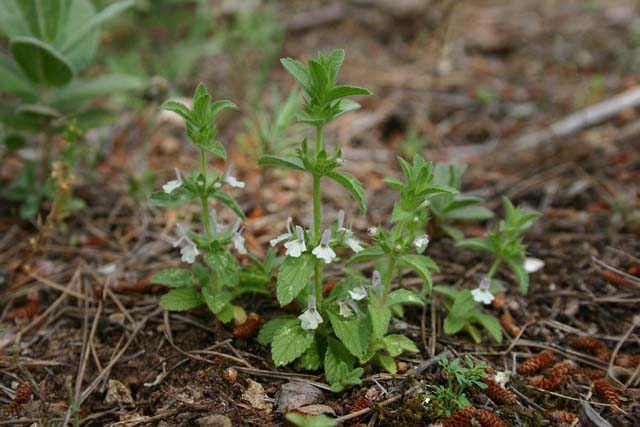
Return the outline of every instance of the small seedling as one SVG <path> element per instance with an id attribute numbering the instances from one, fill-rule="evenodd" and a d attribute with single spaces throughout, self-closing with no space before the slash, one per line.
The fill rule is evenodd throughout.
<path id="1" fill-rule="evenodd" d="M 244 187 L 244 183 L 232 176 L 229 171 L 221 174 L 209 167 L 208 155 L 226 160 L 226 151 L 222 143 L 216 140 L 217 130 L 215 119 L 222 110 L 236 107 L 233 103 L 225 100 L 213 102 L 205 86 L 201 83 L 195 91 L 193 109 L 174 101 L 166 102 L 162 108 L 175 112 L 185 119 L 188 136 L 200 151 L 200 170 L 193 170 L 186 175 L 176 170 L 176 179 L 164 184 L 163 191 L 153 193 L 150 200 L 158 206 L 171 207 L 180 206 L 193 200 L 199 200 L 202 214 L 203 232 L 189 231 L 181 225 L 177 226 L 179 236 L 174 243 L 174 247 L 180 246 L 181 261 L 194 265 L 192 270 L 173 268 L 157 272 L 151 282 L 175 288 L 161 298 L 161 307 L 173 311 L 182 311 L 204 305 L 222 322 L 229 322 L 236 314 L 245 312 L 239 307 L 232 304 L 233 299 L 246 292 L 266 292 L 262 286 L 241 281 L 241 269 L 236 257 L 227 249 L 232 246 L 240 254 L 247 254 L 242 235 L 241 222 L 245 217 L 240 205 L 223 189 L 227 187 Z M 211 200 L 218 201 L 232 210 L 239 217 L 234 225 L 226 227 L 218 223 L 216 210 L 209 207 Z M 273 255 L 267 261 L 269 271 L 273 268 Z M 201 254 L 205 265 L 197 262 Z"/>
<path id="2" fill-rule="evenodd" d="M 439 417 L 449 417 L 458 410 L 462 408 L 471 405 L 465 393 L 470 389 L 476 387 L 484 390 L 488 386 L 481 380 L 488 376 L 486 370 L 489 366 L 483 361 L 474 362 L 471 357 L 467 355 L 464 360 L 457 358 L 450 361 L 446 357 L 440 361 L 443 375 L 446 377 L 447 385 L 432 385 L 432 391 L 426 396 L 425 403 L 430 406 L 435 408 Z"/>
<path id="3" fill-rule="evenodd" d="M 429 197 L 430 204 L 428 208 L 434 219 L 436 227 L 441 230 L 455 240 L 460 240 L 464 238 L 463 232 L 453 224 L 456 221 L 479 221 L 493 218 L 493 213 L 488 209 L 478 205 L 483 202 L 481 198 L 456 194 L 445 193 L 447 194 L 437 194 Z M 452 187 L 459 191 L 461 190 L 462 182 L 462 178 L 466 170 L 466 166 L 457 166 L 453 164 L 446 164 L 440 163 L 435 165 L 434 170 L 434 177 L 433 181 L 435 185 Z"/>
<path id="4" fill-rule="evenodd" d="M 486 278 L 491 281 L 500 266 L 504 263 L 515 273 L 520 290 L 523 295 L 527 293 L 529 285 L 529 280 L 527 268 L 525 264 L 527 247 L 523 240 L 524 233 L 534 224 L 535 220 L 542 215 L 538 212 L 521 208 L 517 208 L 505 197 L 503 201 L 505 208 L 506 218 L 498 223 L 486 238 L 470 238 L 458 242 L 459 247 L 471 248 L 491 253 L 495 258 Z"/>

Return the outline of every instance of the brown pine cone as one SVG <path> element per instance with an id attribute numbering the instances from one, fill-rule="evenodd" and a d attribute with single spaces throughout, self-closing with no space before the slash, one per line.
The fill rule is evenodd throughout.
<path id="1" fill-rule="evenodd" d="M 17 415 L 20 411 L 23 405 L 29 402 L 32 394 L 32 387 L 31 383 L 27 382 L 22 382 L 19 386 L 16 391 L 14 399 L 10 402 L 7 408 L 6 413 L 13 415 Z"/>
<path id="2" fill-rule="evenodd" d="M 488 386 L 483 392 L 492 399 L 495 403 L 500 404 L 513 404 L 517 403 L 517 399 L 515 395 L 490 378 L 483 378 L 482 381 Z"/>
<path id="3" fill-rule="evenodd" d="M 608 350 L 607 346 L 600 340 L 594 337 L 588 336 L 578 336 L 570 342 L 571 347 L 581 350 L 591 350 L 595 353 L 603 352 Z"/>
<path id="4" fill-rule="evenodd" d="M 592 383 L 597 394 L 603 398 L 608 404 L 618 407 L 620 406 L 620 401 L 618 397 L 615 389 L 608 383 L 604 380 L 597 380 Z"/>
<path id="5" fill-rule="evenodd" d="M 518 374 L 525 375 L 533 373 L 538 371 L 550 365 L 553 361 L 553 354 L 550 350 L 546 350 L 536 355 L 531 357 L 526 360 L 519 366 L 517 370 Z"/>
<path id="6" fill-rule="evenodd" d="M 479 421 L 482 427 L 508 427 L 507 423 L 491 412 L 484 410 L 477 409 L 473 416 L 477 421 Z"/>
<path id="7" fill-rule="evenodd" d="M 570 373 L 573 375 L 581 375 L 586 377 L 592 380 L 596 380 L 605 378 L 606 372 L 602 370 L 598 369 L 577 368 L 573 368 Z"/>
<path id="8" fill-rule="evenodd" d="M 468 406 L 461 409 L 456 412 L 451 416 L 441 421 L 443 427 L 471 427 L 471 420 L 475 414 L 476 410 L 473 406 Z"/>

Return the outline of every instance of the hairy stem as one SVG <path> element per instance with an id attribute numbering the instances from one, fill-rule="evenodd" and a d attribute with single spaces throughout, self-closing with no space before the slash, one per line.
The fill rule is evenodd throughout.
<path id="1" fill-rule="evenodd" d="M 315 245 L 320 244 L 321 236 L 321 217 L 322 213 L 321 208 L 320 185 L 321 176 L 314 173 L 313 178 L 313 206 L 314 210 L 313 225 Z M 322 260 L 315 258 L 315 292 L 316 300 L 318 303 L 322 301 Z M 323 134 L 322 127 L 318 126 L 316 129 L 316 150 L 315 154 L 317 157 L 319 153 L 323 148 Z"/>
<path id="2" fill-rule="evenodd" d="M 396 258 L 393 256 L 389 256 L 389 264 L 382 278 L 383 286 L 383 295 L 382 302 L 385 303 L 391 288 L 391 283 L 394 271 L 396 267 Z"/>
<path id="3" fill-rule="evenodd" d="M 208 239 L 212 239 L 213 235 L 208 207 L 208 196 L 203 192 L 200 196 L 202 215 L 205 231 Z M 211 286 L 213 290 L 217 291 L 219 286 L 217 274 L 210 267 L 209 272 L 209 281 Z M 200 150 L 201 172 L 202 176 L 206 178 L 207 174 L 206 167 L 206 152 L 202 149 Z"/>

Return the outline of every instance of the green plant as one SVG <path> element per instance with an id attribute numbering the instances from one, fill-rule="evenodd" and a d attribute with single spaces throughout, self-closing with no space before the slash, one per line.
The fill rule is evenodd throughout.
<path id="1" fill-rule="evenodd" d="M 493 218 L 493 214 L 490 210 L 478 205 L 483 201 L 478 197 L 467 196 L 460 194 L 442 193 L 430 196 L 428 208 L 434 219 L 436 227 L 441 230 L 455 240 L 460 240 L 464 238 L 463 232 L 453 224 L 456 221 L 478 221 Z M 466 166 L 457 166 L 453 164 L 437 163 L 434 168 L 434 177 L 433 181 L 435 185 L 452 187 L 459 191 L 461 190 L 462 182 L 462 178 L 466 170 Z"/>
<path id="2" fill-rule="evenodd" d="M 432 165 L 416 155 L 411 164 L 400 158 L 406 182 L 389 178 L 388 183 L 400 191 L 400 200 L 394 208 L 392 229 L 388 232 L 378 227 L 374 234 L 376 245 L 366 249 L 345 224 L 344 212 L 340 212 L 336 221 L 322 232 L 321 225 L 320 183 L 322 178 L 330 178 L 348 190 L 357 202 L 362 213 L 367 208 L 364 190 L 356 178 L 336 169 L 341 166 L 340 149 L 327 153 L 323 139 L 323 127 L 337 117 L 360 106 L 344 97 L 371 94 L 368 90 L 357 87 L 336 85 L 336 78 L 344 57 L 344 51 L 335 51 L 327 56 L 320 54 L 305 65 L 292 59 L 282 59 L 283 65 L 304 89 L 308 97 L 298 119 L 316 129 L 315 149 L 311 151 L 305 138 L 295 157 L 265 156 L 260 160 L 261 165 L 281 166 L 308 173 L 313 177 L 313 227 L 306 230 L 289 219 L 286 233 L 272 240 L 272 247 L 285 240 L 286 256 L 278 274 L 276 292 L 279 303 L 284 306 L 294 301 L 308 308 L 299 316 L 273 319 L 264 326 L 258 338 L 260 342 L 271 346 L 273 361 L 278 367 L 296 361 L 298 367 L 309 370 L 324 368 L 325 377 L 336 392 L 351 384 L 358 384 L 364 369 L 355 365 L 373 360 L 392 373 L 396 371 L 394 357 L 405 351 L 418 352 L 414 343 L 405 336 L 387 333 L 392 314 L 401 315 L 403 304 L 423 305 L 423 299 L 419 294 L 405 289 L 391 290 L 391 282 L 398 269 L 408 268 L 416 271 L 425 282 L 425 292 L 430 292 L 432 271 L 437 270 L 435 262 L 422 254 L 429 242 L 422 229 L 427 218 L 425 210 L 427 195 L 456 190 L 432 185 Z M 325 300 L 322 275 L 323 267 L 337 258 L 334 248 L 350 248 L 355 254 L 349 262 L 354 263 L 376 259 L 376 268 L 370 281 L 358 272 L 347 271 L 347 276 L 336 285 Z"/>
<path id="3" fill-rule="evenodd" d="M 505 196 L 503 200 L 506 218 L 500 221 L 491 231 L 486 238 L 470 238 L 458 242 L 459 247 L 471 248 L 491 253 L 495 258 L 486 278 L 492 280 L 499 267 L 504 263 L 513 271 L 516 276 L 521 293 L 526 295 L 529 285 L 528 269 L 525 264 L 527 247 L 523 240 L 524 233 L 534 224 L 535 220 L 542 215 L 538 212 L 514 206 Z"/>
<path id="4" fill-rule="evenodd" d="M 248 131 L 239 138 L 240 144 L 246 153 L 258 153 L 259 157 L 267 155 L 288 155 L 295 144 L 299 144 L 299 139 L 293 136 L 293 126 L 299 106 L 300 94 L 297 89 L 292 89 L 286 99 L 282 101 L 275 86 L 271 90 L 271 97 L 273 105 L 270 112 L 266 109 L 258 109 L 253 119 L 244 121 Z"/>
<path id="5" fill-rule="evenodd" d="M 24 218 L 32 217 L 37 213 L 40 202 L 52 195 L 44 181 L 49 174 L 49 167 L 53 160 L 51 137 L 62 132 L 72 119 L 83 130 L 103 124 L 115 116 L 108 109 L 90 107 L 90 102 L 97 97 L 121 91 L 141 89 L 145 84 L 143 80 L 123 75 L 104 75 L 88 79 L 78 79 L 78 73 L 89 65 L 97 50 L 101 26 L 107 21 L 133 5 L 133 0 L 116 1 L 97 13 L 90 0 L 7 0 L 0 2 L 0 28 L 9 41 L 8 50 L 12 56 L 0 55 L 0 91 L 8 95 L 8 101 L 0 105 L 0 125 L 3 129 L 5 147 L 10 149 L 25 145 L 28 136 L 35 135 L 42 148 L 40 168 L 37 164 L 26 161 L 23 172 L 18 175 L 17 181 L 8 192 L 3 192 L 3 196 L 24 204 L 19 213 Z M 27 189 L 27 193 L 20 193 L 19 188 Z"/>
<path id="6" fill-rule="evenodd" d="M 443 358 L 440 362 L 442 373 L 446 379 L 446 385 L 433 385 L 430 392 L 425 400 L 428 405 L 435 408 L 438 416 L 443 417 L 449 417 L 458 410 L 471 404 L 470 403 L 465 392 L 469 389 L 476 387 L 486 390 L 487 386 L 481 379 L 488 377 L 486 370 L 489 366 L 483 361 L 474 362 L 472 358 L 467 355 L 464 360 L 456 358 L 451 361 L 447 358 Z"/>
<path id="7" fill-rule="evenodd" d="M 181 311 L 204 305 L 222 322 L 229 322 L 234 317 L 234 313 L 244 313 L 241 308 L 233 305 L 233 299 L 246 292 L 260 292 L 267 293 L 263 286 L 240 281 L 241 269 L 236 257 L 227 249 L 231 245 L 241 254 L 247 254 L 240 225 L 245 216 L 237 202 L 222 189 L 226 185 L 241 188 L 245 185 L 227 172 L 220 174 L 208 167 L 208 155 L 226 160 L 226 151 L 221 142 L 215 140 L 217 132 L 215 121 L 218 114 L 225 109 L 236 108 L 231 101 L 213 101 L 205 86 L 201 83 L 196 90 L 192 109 L 178 102 L 170 101 L 163 104 L 163 108 L 175 112 L 185 119 L 188 136 L 200 151 L 200 168 L 185 175 L 176 170 L 176 178 L 163 186 L 163 191 L 152 193 L 151 198 L 152 203 L 166 207 L 179 206 L 196 199 L 200 202 L 204 233 L 188 232 L 183 226 L 178 225 L 179 238 L 174 242 L 174 247 L 181 246 L 181 261 L 194 265 L 192 270 L 173 268 L 159 272 L 152 278 L 152 282 L 174 288 L 161 298 L 161 307 L 173 311 Z M 225 227 L 217 223 L 216 209 L 208 210 L 211 198 L 229 207 L 239 218 L 232 227 Z M 267 261 L 269 269 L 273 269 L 274 255 Z M 202 251 L 204 265 L 195 261 Z"/>
<path id="8" fill-rule="evenodd" d="M 493 295 L 504 290 L 501 284 L 496 281 L 485 281 L 475 290 L 457 290 L 452 287 L 446 286 L 435 286 L 434 291 L 445 298 L 443 303 L 447 311 L 447 315 L 444 320 L 443 328 L 445 333 L 450 334 L 455 334 L 463 330 L 465 331 L 478 343 L 482 343 L 482 334 L 478 327 L 479 326 L 483 328 L 500 344 L 503 338 L 501 326 L 499 322 L 493 315 L 485 313 L 481 308 L 481 304 L 486 302 L 488 297 L 489 302 L 493 299 Z"/>
<path id="9" fill-rule="evenodd" d="M 429 140 L 426 136 L 419 133 L 415 128 L 410 128 L 406 136 L 401 142 L 401 150 L 404 156 L 409 158 L 413 158 L 417 154 L 421 154 L 429 144 Z"/>

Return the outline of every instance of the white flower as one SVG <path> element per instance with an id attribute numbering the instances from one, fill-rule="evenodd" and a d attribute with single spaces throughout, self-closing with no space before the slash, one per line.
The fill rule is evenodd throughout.
<path id="1" fill-rule="evenodd" d="M 360 286 L 348 291 L 349 294 L 353 300 L 358 301 L 363 299 L 367 297 L 367 292 L 364 286 Z"/>
<path id="2" fill-rule="evenodd" d="M 372 236 L 375 236 L 377 234 L 378 228 L 374 226 L 368 228 L 368 234 Z"/>
<path id="3" fill-rule="evenodd" d="M 418 253 L 423 253 L 427 246 L 429 242 L 429 236 L 427 235 L 422 235 L 415 238 L 412 244 L 416 249 Z"/>
<path id="4" fill-rule="evenodd" d="M 532 273 L 536 272 L 541 269 L 545 266 L 545 262 L 543 260 L 531 257 L 527 257 L 524 261 L 524 267 L 527 273 Z"/>
<path id="5" fill-rule="evenodd" d="M 313 249 L 312 253 L 319 259 L 324 260 L 325 264 L 329 264 L 336 255 L 332 248 L 329 245 L 331 237 L 331 231 L 328 229 L 324 231 L 320 244 L 317 247 Z"/>
<path id="6" fill-rule="evenodd" d="M 361 242 L 354 238 L 348 235 L 345 238 L 344 242 L 353 252 L 357 253 L 365 249 L 362 247 Z"/>
<path id="7" fill-rule="evenodd" d="M 291 229 L 292 219 L 291 217 L 288 217 L 287 222 L 286 229 L 287 227 L 287 232 L 283 234 L 282 234 L 275 238 L 270 240 L 270 245 L 273 247 L 285 240 L 287 240 L 294 236 Z"/>
<path id="8" fill-rule="evenodd" d="M 344 317 L 349 317 L 353 315 L 353 312 L 346 301 L 339 301 L 337 302 L 339 309 L 339 314 Z"/>
<path id="9" fill-rule="evenodd" d="M 247 251 L 245 247 L 245 238 L 241 234 L 244 228 L 240 228 L 241 221 L 239 219 L 234 223 L 233 229 L 232 242 L 235 248 L 239 253 L 243 255 L 247 254 Z"/>
<path id="10" fill-rule="evenodd" d="M 302 227 L 296 225 L 296 238 L 285 243 L 286 253 L 287 256 L 300 257 L 302 253 L 307 250 L 306 246 L 305 241 L 304 231 Z"/>
<path id="11" fill-rule="evenodd" d="M 307 310 L 297 317 L 301 320 L 301 327 L 305 330 L 313 330 L 317 329 L 318 325 L 324 321 L 316 308 L 316 298 L 313 296 L 308 296 L 308 306 Z"/>
<path id="12" fill-rule="evenodd" d="M 353 252 L 358 253 L 364 249 L 362 246 L 360 241 L 355 238 L 353 232 L 349 229 L 343 227 L 344 221 L 344 211 L 340 210 L 338 214 L 338 231 L 344 231 L 343 243 L 349 247 Z"/>
<path id="13" fill-rule="evenodd" d="M 472 290 L 471 293 L 475 301 L 486 305 L 490 304 L 495 298 L 493 294 L 489 291 L 489 287 L 491 282 L 487 277 L 483 278 L 478 287 Z"/>
<path id="14" fill-rule="evenodd" d="M 224 179 L 225 183 L 226 183 L 233 187 L 238 188 L 243 188 L 245 187 L 245 183 L 241 181 L 238 180 L 238 179 L 231 175 L 231 168 L 229 168 L 226 173 Z"/>
<path id="15" fill-rule="evenodd" d="M 178 231 L 180 236 L 177 240 L 173 242 L 173 247 L 176 247 L 183 243 L 183 245 L 180 251 L 181 255 L 181 260 L 190 264 L 194 263 L 197 256 L 198 256 L 199 252 L 195 244 L 188 236 L 185 229 L 183 228 L 181 224 L 177 224 Z"/>
<path id="16" fill-rule="evenodd" d="M 168 182 L 162 186 L 163 190 L 166 194 L 170 194 L 177 189 L 182 186 L 183 182 L 180 173 L 176 167 L 175 171 L 176 175 L 176 180 L 172 180 Z"/>

